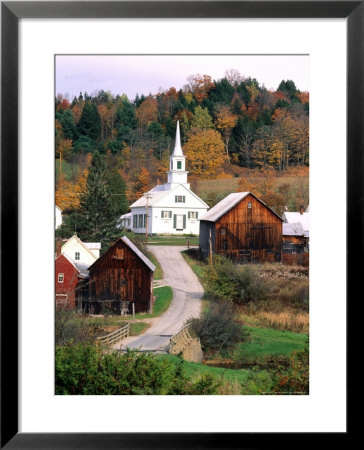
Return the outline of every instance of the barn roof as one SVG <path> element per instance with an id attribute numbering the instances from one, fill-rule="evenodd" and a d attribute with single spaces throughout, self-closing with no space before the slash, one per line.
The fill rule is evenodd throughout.
<path id="1" fill-rule="evenodd" d="M 303 228 L 305 231 L 309 231 L 309 212 L 303 212 L 303 215 L 299 212 L 285 212 L 283 215 L 283 219 L 288 223 L 290 224 L 295 223 L 301 223 Z"/>
<path id="2" fill-rule="evenodd" d="M 301 223 L 283 223 L 282 226 L 282 235 L 289 236 L 304 236 L 305 232 Z"/>
<path id="3" fill-rule="evenodd" d="M 61 253 L 56 259 L 56 260 L 62 256 L 67 260 L 68 260 L 71 265 L 76 268 L 76 269 L 79 273 L 79 276 L 82 278 L 88 278 L 89 276 L 89 265 L 83 263 L 77 262 L 65 254 Z"/>
<path id="4" fill-rule="evenodd" d="M 154 272 L 156 268 L 154 264 L 134 245 L 126 236 L 122 236 L 121 239 L 145 264 L 149 267 L 152 272 Z"/>
<path id="5" fill-rule="evenodd" d="M 282 220 L 282 218 L 270 208 L 261 200 L 252 193 L 250 192 L 239 192 L 237 193 L 232 193 L 227 196 L 212 208 L 205 214 L 201 217 L 201 221 L 208 221 L 215 222 L 229 211 L 235 206 L 242 200 L 250 194 L 251 195 L 270 210 L 274 214 L 280 219 Z"/>
<path id="6" fill-rule="evenodd" d="M 152 272 L 154 272 L 156 268 L 154 264 L 130 241 L 126 236 L 123 236 L 115 241 L 106 251 L 105 253 L 90 266 L 90 268 L 98 264 L 110 250 L 110 249 L 116 245 L 118 241 L 122 241 L 137 255 Z"/>

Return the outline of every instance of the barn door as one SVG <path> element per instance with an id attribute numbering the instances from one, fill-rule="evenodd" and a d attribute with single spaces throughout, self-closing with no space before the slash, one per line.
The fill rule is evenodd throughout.
<path id="1" fill-rule="evenodd" d="M 263 225 L 255 225 L 252 229 L 252 245 L 254 249 L 258 249 L 259 250 L 272 248 L 273 244 L 272 233 L 272 228 L 271 226 Z"/>

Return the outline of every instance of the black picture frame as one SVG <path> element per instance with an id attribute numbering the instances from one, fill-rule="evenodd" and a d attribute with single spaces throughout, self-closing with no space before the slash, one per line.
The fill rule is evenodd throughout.
<path id="1" fill-rule="evenodd" d="M 270 448 L 274 437 L 278 434 L 232 433 L 69 433 L 62 434 L 36 433 L 18 433 L 18 326 L 17 322 L 18 310 L 17 300 L 18 295 L 18 121 L 18 23 L 20 18 L 186 18 L 347 18 L 347 176 L 347 304 L 357 291 L 361 292 L 359 284 L 363 271 L 363 264 L 364 174 L 364 125 L 363 121 L 364 83 L 364 38 L 363 34 L 364 12 L 364 1 L 197 1 L 193 2 L 175 1 L 105 1 L 83 2 L 77 1 L 33 2 L 1 1 L 1 263 L 1 448 L 12 449 L 87 449 L 188 448 L 260 448 L 264 442 Z M 296 441 L 296 437 L 279 433 L 280 447 L 285 447 Z M 300 437 L 299 446 L 311 437 L 309 432 Z M 347 433 L 338 433 L 337 440 L 348 436 L 349 427 Z M 317 433 L 314 441 L 320 441 Z"/>

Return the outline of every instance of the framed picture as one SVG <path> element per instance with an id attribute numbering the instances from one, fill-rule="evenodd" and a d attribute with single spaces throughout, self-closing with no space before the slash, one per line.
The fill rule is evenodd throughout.
<path id="1" fill-rule="evenodd" d="M 273 1 L 191 2 L 185 1 L 45 2 L 1 2 L 1 80 L 1 233 L 1 446 L 5 448 L 170 448 L 239 448 L 243 438 L 245 448 L 278 436 L 281 443 L 290 437 L 280 434 L 291 431 L 305 433 L 301 439 L 309 438 L 309 432 L 340 432 L 345 436 L 346 373 L 345 366 L 345 288 L 348 300 L 359 288 L 361 264 L 354 263 L 353 254 L 363 249 L 363 142 L 363 114 L 361 102 L 363 91 L 363 29 L 364 7 L 362 2 L 330 1 L 320 2 L 300 1 L 278 2 Z M 48 253 L 50 265 L 54 255 L 53 213 L 41 212 L 54 200 L 53 179 L 39 155 L 47 146 L 40 142 L 38 154 L 35 130 L 46 130 L 48 143 L 53 141 L 54 66 L 48 55 L 79 53 L 76 49 L 85 49 L 84 53 L 106 53 L 108 38 L 112 54 L 117 47 L 111 28 L 118 26 L 129 32 L 131 54 L 153 54 L 148 38 L 153 44 L 158 28 L 163 29 L 165 43 L 156 45 L 155 52 L 165 54 L 241 53 L 237 37 L 240 26 L 242 36 L 255 36 L 253 25 L 267 41 L 266 51 L 261 40 L 259 45 L 250 44 L 251 53 L 284 54 L 302 54 L 305 45 L 298 46 L 290 34 L 299 33 L 298 39 L 314 41 L 310 33 L 315 33 L 320 52 L 311 59 L 313 82 L 319 75 L 319 55 L 323 56 L 326 45 L 330 65 L 335 59 L 335 47 L 339 61 L 332 78 L 338 80 L 337 124 L 331 114 L 336 83 L 327 78 L 329 89 L 326 97 L 320 96 L 316 87 L 310 120 L 315 123 L 314 140 L 321 134 L 316 121 L 333 120 L 333 126 L 325 125 L 330 149 L 325 148 L 325 135 L 318 140 L 328 154 L 318 163 L 326 175 L 318 174 L 319 184 L 328 186 L 319 197 L 325 204 L 314 203 L 313 210 L 318 215 L 317 232 L 323 249 L 312 269 L 317 286 L 327 283 L 328 296 L 337 292 L 331 311 L 325 316 L 324 307 L 314 316 L 324 320 L 323 331 L 332 337 L 338 323 L 340 340 L 333 338 L 326 352 L 331 356 L 337 351 L 341 365 L 337 369 L 337 416 L 336 429 L 325 422 L 314 427 L 308 413 L 317 414 L 315 400 L 328 401 L 316 388 L 324 385 L 322 378 L 300 407 L 305 412 L 309 425 L 299 415 L 296 423 L 278 424 L 270 406 L 263 405 L 269 413 L 259 413 L 256 399 L 249 396 L 226 401 L 216 397 L 187 405 L 185 398 L 158 400 L 166 410 L 166 424 L 155 427 L 156 419 L 163 416 L 163 409 L 156 409 L 153 400 L 145 397 L 134 400 L 130 416 L 141 418 L 142 425 L 130 427 L 130 417 L 120 417 L 120 428 L 115 427 L 115 412 L 123 405 L 131 409 L 131 403 L 122 397 L 113 397 L 112 403 L 89 396 L 75 397 L 66 404 L 58 397 L 49 411 L 43 400 L 39 381 L 54 377 L 52 370 L 54 347 L 47 342 L 54 325 L 47 322 L 51 308 L 44 307 L 51 280 L 45 289 L 42 280 L 54 272 L 39 260 Z M 28 94 L 33 87 L 36 104 L 41 96 L 47 100 L 37 105 L 40 121 L 27 109 L 18 107 L 32 101 Z M 42 412 L 24 425 L 22 406 L 27 397 L 27 418 L 38 397 Z M 264 416 L 261 425 L 245 425 L 247 412 L 240 413 L 240 408 L 251 408 L 255 402 L 253 417 Z M 334 231 L 324 239 L 327 227 L 318 225 L 319 220 L 330 220 L 333 207 L 339 238 Z M 289 397 L 280 397 L 275 401 L 282 415 L 295 406 Z M 315 321 L 312 336 L 313 342 L 321 340 L 316 349 L 324 349 L 318 320 Z M 347 165 L 340 190 L 327 172 L 339 173 Z M 110 427 L 97 420 L 110 406 L 113 413 Z M 60 32 L 60 26 L 64 28 L 64 44 L 54 43 L 51 36 Z M 326 109 L 316 105 L 328 100 L 328 120 L 314 113 Z M 38 302 L 41 306 L 38 317 L 23 313 Z M 327 23 L 325 42 L 321 44 L 319 20 Z M 201 28 L 187 45 L 183 43 L 186 34 L 193 35 L 195 26 Z M 236 30 L 234 45 L 228 43 L 229 27 Z M 39 31 L 32 42 L 23 38 L 33 36 L 34 24 L 39 24 Z M 41 108 L 48 103 L 52 117 L 41 114 Z M 329 153 L 335 132 L 339 147 Z M 129 52 L 125 34 L 120 53 Z M 42 60 L 40 48 L 49 45 L 48 54 Z M 205 414 L 211 422 L 199 424 L 197 419 Z M 30 383 L 23 378 L 33 379 L 34 391 L 28 396 Z M 211 45 L 198 38 L 200 34 L 214 41 Z M 35 197 L 34 204 L 26 194 L 27 186 Z M 343 85 L 347 78 L 346 105 Z M 284 36 L 285 47 L 279 44 L 279 37 Z M 33 224 L 39 216 L 39 232 Z M 345 106 L 346 110 L 346 156 L 345 151 Z M 335 27 L 339 24 L 338 34 L 335 42 Z M 343 37 L 347 25 L 346 46 Z M 322 87 L 326 84 L 321 80 L 316 86 Z M 62 428 L 62 416 L 68 425 Z M 40 364 L 41 359 L 48 361 L 46 366 Z M 342 64 L 347 54 L 347 68 Z M 39 79 L 49 81 L 40 86 Z M 317 292 L 325 294 L 321 285 Z M 45 389 L 54 383 L 51 378 Z M 44 425 L 48 414 L 50 424 Z M 274 37 L 274 25 L 278 36 Z M 88 39 L 93 47 L 87 46 Z"/>

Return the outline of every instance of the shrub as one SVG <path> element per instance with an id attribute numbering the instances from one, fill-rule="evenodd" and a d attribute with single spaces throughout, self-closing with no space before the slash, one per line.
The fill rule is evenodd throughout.
<path id="1" fill-rule="evenodd" d="M 116 353 L 104 353 L 99 346 L 89 343 L 77 343 L 70 342 L 56 349 L 56 361 L 55 373 L 56 395 L 149 395 L 168 394 L 182 395 L 191 394 L 196 395 L 215 394 L 220 384 L 211 377 L 204 376 L 194 381 L 187 379 L 183 370 L 182 362 L 177 366 L 166 360 L 161 360 L 151 353 L 140 353 L 131 350 L 121 355 Z"/>
<path id="2" fill-rule="evenodd" d="M 288 370 L 278 370 L 276 374 L 272 390 L 273 393 L 290 394 L 309 394 L 309 356 L 308 349 L 306 348 L 302 351 L 293 352 L 290 360 L 290 364 Z"/>
<path id="3" fill-rule="evenodd" d="M 215 256 L 214 261 L 214 266 L 206 268 L 206 293 L 210 298 L 225 302 L 232 302 L 236 304 L 254 301 L 261 301 L 266 299 L 268 292 L 268 286 L 257 274 L 253 267 L 242 265 L 235 265 L 227 258 L 219 256 Z"/>
<path id="4" fill-rule="evenodd" d="M 247 335 L 244 333 L 241 325 L 234 322 L 234 310 L 231 305 L 214 302 L 212 302 L 207 312 L 199 319 L 195 318 L 191 320 L 193 332 L 200 338 L 202 348 L 205 350 L 218 350 L 225 349 L 232 346 L 238 342 L 242 341 Z"/>
<path id="5" fill-rule="evenodd" d="M 55 339 L 56 345 L 62 345 L 71 340 L 75 342 L 85 342 L 94 340 L 99 334 L 101 329 L 101 325 L 97 320 L 83 316 L 77 315 L 75 311 L 71 310 L 68 310 L 61 306 L 57 306 L 55 317 Z"/>

